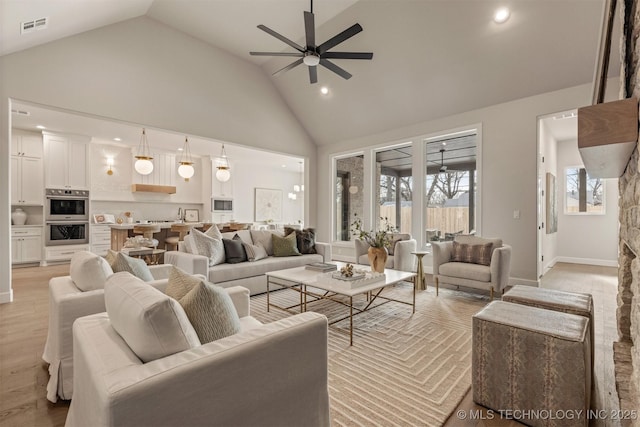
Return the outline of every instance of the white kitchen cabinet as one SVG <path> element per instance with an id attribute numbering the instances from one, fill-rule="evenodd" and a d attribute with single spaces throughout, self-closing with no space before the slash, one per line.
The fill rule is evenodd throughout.
<path id="1" fill-rule="evenodd" d="M 12 130 L 11 159 L 11 203 L 14 205 L 42 205 L 44 196 L 43 167 L 43 147 L 42 136 L 38 133 L 16 130 Z"/>
<path id="2" fill-rule="evenodd" d="M 82 244 L 80 245 L 66 245 L 45 247 L 45 259 L 48 261 L 65 261 L 70 260 L 72 256 L 75 252 L 82 251 L 89 251 L 90 248 L 88 244 Z"/>
<path id="3" fill-rule="evenodd" d="M 90 240 L 91 252 L 92 252 L 100 256 L 105 256 L 111 247 L 111 229 L 109 225 L 91 224 L 90 227 Z"/>
<path id="4" fill-rule="evenodd" d="M 47 133 L 44 133 L 45 161 L 45 186 L 48 188 L 69 189 L 88 190 L 90 185 L 89 180 L 90 174 L 89 167 L 90 163 L 89 158 L 89 147 L 86 141 L 75 140 L 65 136 Z"/>
<path id="5" fill-rule="evenodd" d="M 12 246 L 12 264 L 40 262 L 42 259 L 42 251 L 43 247 L 42 240 L 42 227 L 13 227 L 12 230 L 11 242 Z"/>

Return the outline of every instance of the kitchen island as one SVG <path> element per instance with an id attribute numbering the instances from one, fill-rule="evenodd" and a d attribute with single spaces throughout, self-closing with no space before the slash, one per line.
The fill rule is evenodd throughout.
<path id="1" fill-rule="evenodd" d="M 125 242 L 128 238 L 137 235 L 133 233 L 134 226 L 146 226 L 144 225 L 155 226 L 161 229 L 159 232 L 153 234 L 154 239 L 158 239 L 158 249 L 165 249 L 165 241 L 168 236 L 178 236 L 180 233 L 171 231 L 172 225 L 177 224 L 192 226 L 190 228 L 206 229 L 212 224 L 199 222 L 168 222 L 126 223 L 128 224 L 110 224 L 111 232 L 111 249 L 115 251 L 121 250 L 124 246 Z"/>

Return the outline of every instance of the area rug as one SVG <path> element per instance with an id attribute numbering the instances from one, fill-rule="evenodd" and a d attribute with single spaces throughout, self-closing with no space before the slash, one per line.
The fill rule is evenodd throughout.
<path id="1" fill-rule="evenodd" d="M 348 319 L 340 321 L 329 328 L 329 385 L 332 426 L 441 426 L 471 387 L 471 317 L 489 302 L 489 298 L 453 290 L 441 289 L 437 298 L 433 286 L 416 294 L 416 313 L 412 314 L 411 306 L 391 302 L 354 317 L 354 346 L 349 346 Z M 293 314 L 272 307 L 270 312 L 266 312 L 266 295 L 259 295 L 251 298 L 251 314 L 263 322 L 271 322 Z M 348 315 L 348 308 L 330 301 L 320 301 L 309 305 L 308 309 L 326 315 L 330 321 Z M 289 307 L 299 301 L 299 294 L 290 290 L 271 292 L 272 303 Z M 411 300 L 412 284 L 403 282 L 384 291 L 383 295 L 407 301 Z M 364 296 L 358 296 L 358 305 L 366 304 Z"/>

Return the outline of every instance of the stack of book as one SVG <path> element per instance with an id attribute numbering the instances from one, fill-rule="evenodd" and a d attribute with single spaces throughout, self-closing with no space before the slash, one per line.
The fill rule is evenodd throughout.
<path id="1" fill-rule="evenodd" d="M 306 269 L 315 271 L 324 272 L 333 271 L 337 270 L 337 265 L 328 263 L 317 262 L 315 263 L 307 264 L 305 267 Z"/>

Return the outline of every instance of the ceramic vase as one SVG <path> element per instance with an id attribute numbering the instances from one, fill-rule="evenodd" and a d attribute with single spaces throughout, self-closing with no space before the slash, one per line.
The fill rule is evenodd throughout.
<path id="1" fill-rule="evenodd" d="M 368 252 L 368 257 L 371 268 L 372 271 L 380 273 L 384 272 L 386 262 L 388 257 L 388 253 L 386 248 L 369 247 Z"/>
<path id="2" fill-rule="evenodd" d="M 16 208 L 12 214 L 11 213 L 12 223 L 15 225 L 24 225 L 26 222 L 27 217 L 27 213 L 21 208 Z"/>

